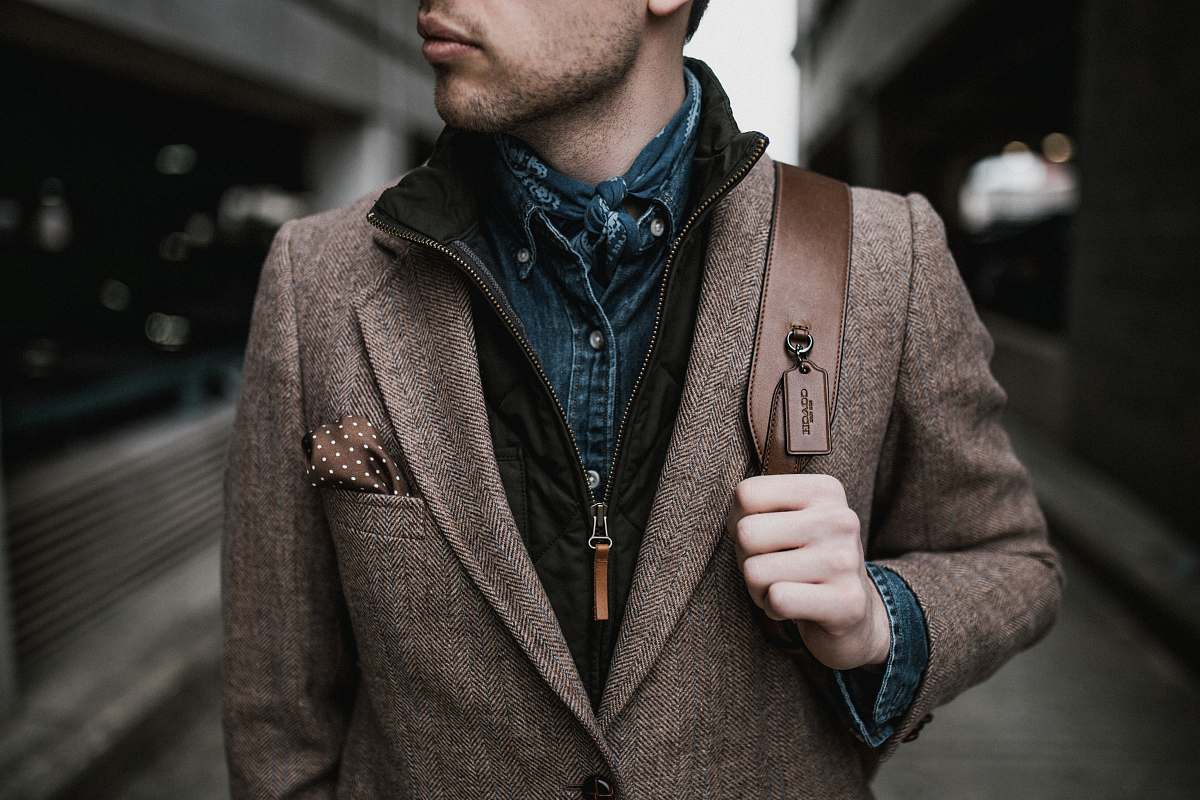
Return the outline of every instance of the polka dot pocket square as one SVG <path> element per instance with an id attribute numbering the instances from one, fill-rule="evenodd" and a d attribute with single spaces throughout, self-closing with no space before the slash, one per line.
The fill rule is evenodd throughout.
<path id="1" fill-rule="evenodd" d="M 408 487 L 394 459 L 389 458 L 378 442 L 375 428 L 372 423 L 361 416 L 350 414 L 333 423 L 318 425 L 303 436 L 303 446 L 307 459 L 306 477 L 314 487 L 388 494 L 409 494 Z"/>

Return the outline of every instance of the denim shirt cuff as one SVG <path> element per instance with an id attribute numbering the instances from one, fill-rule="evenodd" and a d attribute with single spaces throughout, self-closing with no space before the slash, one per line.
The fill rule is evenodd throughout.
<path id="1" fill-rule="evenodd" d="M 928 660 L 928 645 L 924 615 L 913 592 L 895 572 L 868 561 L 866 569 L 883 599 L 891 630 L 891 644 L 885 665 L 867 665 L 855 669 L 834 671 L 834 678 L 856 736 L 872 747 L 880 747 L 893 732 L 892 722 L 910 708 Z"/>

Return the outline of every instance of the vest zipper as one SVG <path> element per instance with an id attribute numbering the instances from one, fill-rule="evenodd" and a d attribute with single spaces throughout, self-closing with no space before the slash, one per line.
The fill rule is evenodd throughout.
<path id="1" fill-rule="evenodd" d="M 612 538 L 608 535 L 607 520 L 607 502 L 597 502 L 592 504 L 592 531 L 587 543 L 594 550 L 593 581 L 594 586 L 593 619 L 602 621 L 609 619 L 608 586 L 608 555 L 612 545 Z"/>
<path id="2" fill-rule="evenodd" d="M 655 315 L 648 348 L 622 413 L 601 501 L 597 499 L 586 479 L 586 466 L 574 434 L 567 421 L 565 410 L 534 350 L 488 284 L 474 267 L 457 251 L 432 238 L 391 223 L 373 208 L 366 216 L 370 224 L 394 237 L 425 246 L 447 256 L 464 270 L 484 293 L 522 348 L 556 406 L 560 423 L 566 432 L 574 450 L 579 468 L 576 474 L 590 501 L 589 515 L 592 520 L 592 531 L 587 543 L 593 551 L 593 620 L 608 620 L 607 564 L 613 541 L 608 534 L 607 521 L 608 507 L 627 419 L 637 397 L 643 378 L 656 346 L 666 294 L 666 287 L 675 256 L 688 231 L 703 212 L 745 176 L 762 155 L 767 145 L 767 138 L 760 134 L 751 153 L 718 189 L 700 201 L 672 240 L 660 279 Z"/>
<path id="3" fill-rule="evenodd" d="M 715 192 L 711 193 L 698 203 L 671 243 L 661 276 L 655 315 L 648 347 L 626 403 L 623 410 L 612 452 L 603 497 L 608 500 L 613 485 L 627 419 L 638 395 L 642 380 L 656 347 L 663 308 L 665 303 L 667 282 L 675 256 L 687 232 L 707 207 L 721 197 L 734 185 L 739 182 L 760 158 L 767 146 L 767 138 L 760 134 L 752 152 Z"/>

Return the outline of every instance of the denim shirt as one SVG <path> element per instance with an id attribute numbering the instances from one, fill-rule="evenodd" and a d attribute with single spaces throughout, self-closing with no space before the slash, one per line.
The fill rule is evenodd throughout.
<path id="1" fill-rule="evenodd" d="M 607 271 L 609 248 L 587 253 L 589 233 L 583 215 L 573 220 L 564 212 L 572 199 L 590 193 L 592 187 L 549 168 L 525 143 L 508 135 L 495 135 L 496 152 L 491 197 L 502 200 L 484 211 L 481 231 L 497 261 L 499 280 L 513 306 L 563 408 L 596 499 L 602 497 L 620 419 L 649 346 L 664 264 L 669 245 L 680 225 L 688 192 L 699 107 L 699 83 L 686 68 L 686 96 L 680 108 L 654 139 L 660 156 L 648 171 L 640 156 L 623 179 L 631 194 L 647 206 L 625 233 L 624 255 Z M 662 176 L 651 184 L 643 178 L 647 173 Z"/>
<path id="2" fill-rule="evenodd" d="M 528 144 L 509 134 L 494 134 L 495 155 L 484 196 L 494 199 L 483 204 L 480 231 L 496 264 L 495 276 L 520 319 L 524 333 L 543 368 L 571 429 L 595 500 L 603 499 L 622 415 L 649 348 L 659 300 L 661 278 L 671 242 L 683 221 L 688 196 L 701 89 L 696 77 L 684 67 L 685 97 L 678 110 L 641 152 L 627 173 L 592 186 L 550 168 Z M 891 723 L 910 706 L 928 658 L 924 618 L 911 589 L 893 572 L 869 562 L 866 566 L 885 603 L 892 632 L 892 649 L 884 666 L 832 672 L 843 702 L 842 713 L 857 738 L 877 747 L 892 733 Z M 635 217 L 620 208 L 622 196 L 635 198 L 644 209 Z"/>

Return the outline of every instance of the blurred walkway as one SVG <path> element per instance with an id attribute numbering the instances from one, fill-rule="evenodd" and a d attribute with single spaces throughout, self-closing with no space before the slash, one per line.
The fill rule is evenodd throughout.
<path id="1" fill-rule="evenodd" d="M 875 787 L 879 800 L 919 798 L 1056 800 L 1195 797 L 1197 745 L 1200 726 L 1200 691 L 1197 681 L 1142 631 L 1136 619 L 1107 596 L 1102 586 L 1075 561 L 1067 559 L 1068 585 L 1063 614 L 1046 641 L 1018 656 L 991 679 L 938 710 L 917 741 L 903 745 L 881 771 Z M 108 794 L 89 793 L 90 798 L 134 800 L 227 798 L 220 731 L 218 675 L 210 674 L 189 693 L 184 704 L 143 737 L 151 749 L 135 748 L 119 781 L 107 775 L 102 783 L 112 787 Z"/>
<path id="2" fill-rule="evenodd" d="M 893 760 L 884 765 L 874 787 L 880 800 L 919 798 L 1058 800 L 1157 799 L 1198 797 L 1196 764 L 1200 742 L 1200 682 L 1146 633 L 1133 615 L 1114 600 L 1078 562 L 1064 555 L 1068 579 L 1063 611 L 1046 640 L 1012 660 L 992 678 L 938 710 L 917 741 L 900 746 Z"/>

